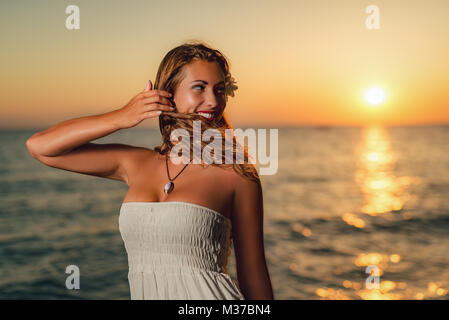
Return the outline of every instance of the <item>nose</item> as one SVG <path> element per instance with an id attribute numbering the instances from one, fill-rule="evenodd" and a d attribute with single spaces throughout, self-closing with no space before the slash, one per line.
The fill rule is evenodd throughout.
<path id="1" fill-rule="evenodd" d="M 216 108 L 218 105 L 217 100 L 217 96 L 216 98 L 215 93 L 211 92 L 207 94 L 206 99 L 206 105 L 210 108 Z"/>
<path id="2" fill-rule="evenodd" d="M 218 100 L 215 92 L 211 91 L 209 91 L 206 95 L 206 99 L 205 101 L 208 108 L 214 109 L 218 108 Z"/>

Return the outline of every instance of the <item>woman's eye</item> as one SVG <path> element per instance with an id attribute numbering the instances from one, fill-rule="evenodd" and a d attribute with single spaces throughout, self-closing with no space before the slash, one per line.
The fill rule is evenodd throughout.
<path id="1" fill-rule="evenodd" d="M 202 91 L 205 87 L 202 85 L 197 85 L 193 86 L 194 90 L 196 88 L 200 88 Z M 225 88 L 221 87 L 222 88 L 217 88 L 217 90 L 219 93 L 223 93 L 225 92 Z"/>

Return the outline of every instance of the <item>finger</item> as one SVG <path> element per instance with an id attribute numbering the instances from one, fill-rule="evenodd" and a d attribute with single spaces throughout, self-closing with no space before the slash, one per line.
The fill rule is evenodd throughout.
<path id="1" fill-rule="evenodd" d="M 144 90 L 144 92 L 149 92 L 147 91 L 151 90 L 152 84 L 151 85 L 151 80 L 149 80 Z"/>
<path id="2" fill-rule="evenodd" d="M 154 103 L 153 104 L 149 104 L 145 106 L 144 111 L 145 112 L 153 111 L 158 110 L 165 111 L 169 111 L 171 112 L 175 110 L 175 108 L 173 107 L 168 106 L 160 104 Z"/>
<path id="3" fill-rule="evenodd" d="M 159 96 L 155 96 L 155 97 L 146 98 L 142 100 L 143 105 L 145 105 L 153 103 L 158 103 L 162 105 L 174 106 L 172 102 L 167 98 Z"/>
<path id="4" fill-rule="evenodd" d="M 150 111 L 145 113 L 145 118 L 151 118 L 158 117 L 162 112 L 161 110 L 158 110 L 154 111 Z"/>

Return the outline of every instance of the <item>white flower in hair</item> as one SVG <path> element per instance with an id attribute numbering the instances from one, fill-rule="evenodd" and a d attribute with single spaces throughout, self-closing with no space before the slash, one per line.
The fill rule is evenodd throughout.
<path id="1" fill-rule="evenodd" d="M 232 77 L 230 73 L 225 77 L 225 88 L 226 100 L 227 100 L 229 95 L 233 97 L 234 97 L 234 91 L 238 89 L 238 86 L 236 86 L 236 82 L 234 78 Z"/>

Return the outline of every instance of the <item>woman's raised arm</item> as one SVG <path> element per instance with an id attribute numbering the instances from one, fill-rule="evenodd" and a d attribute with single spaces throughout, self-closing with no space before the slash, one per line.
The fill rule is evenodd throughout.
<path id="1" fill-rule="evenodd" d="M 119 109 L 104 114 L 84 117 L 68 120 L 55 125 L 43 131 L 36 133 L 27 140 L 26 145 L 30 153 L 34 156 L 34 154 L 49 157 L 58 156 L 66 153 L 93 140 L 98 139 L 119 130 L 134 127 L 145 119 L 157 117 L 160 113 L 159 111 L 170 111 L 171 102 L 166 97 L 170 97 L 170 93 L 162 90 L 151 90 L 151 81 L 145 89 L 130 100 L 127 105 Z"/>
<path id="2" fill-rule="evenodd" d="M 26 145 L 30 154 L 35 158 L 46 165 L 65 170 L 118 180 L 127 181 L 125 165 L 131 157 L 148 149 L 118 144 L 94 144 L 89 141 L 103 137 L 121 129 L 131 128 L 148 118 L 158 117 L 161 111 L 170 111 L 171 102 L 167 98 L 171 94 L 161 90 L 151 90 L 151 81 L 144 90 L 132 98 L 127 105 L 119 109 L 104 114 L 84 117 L 64 121 L 43 131 L 36 133 L 27 140 Z"/>

